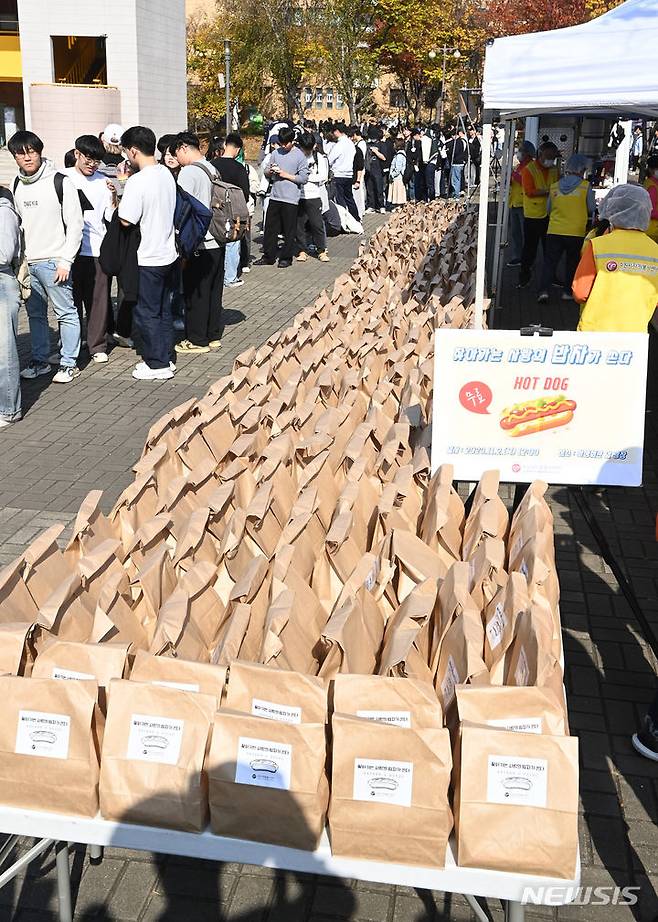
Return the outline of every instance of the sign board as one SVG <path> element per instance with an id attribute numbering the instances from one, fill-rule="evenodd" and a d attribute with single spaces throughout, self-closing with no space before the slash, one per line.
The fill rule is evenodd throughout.
<path id="1" fill-rule="evenodd" d="M 645 417 L 648 335 L 639 333 L 597 333 L 555 332 L 551 337 L 523 336 L 517 331 L 436 330 L 432 438 L 432 469 L 443 463 L 454 464 L 455 479 L 477 481 L 485 469 L 499 469 L 502 482 L 527 482 L 540 478 L 552 484 L 590 484 L 636 486 L 641 484 Z"/>

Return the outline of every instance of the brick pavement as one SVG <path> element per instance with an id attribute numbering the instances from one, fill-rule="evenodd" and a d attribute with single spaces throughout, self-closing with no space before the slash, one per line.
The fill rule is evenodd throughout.
<path id="1" fill-rule="evenodd" d="M 527 919 L 652 922 L 658 915 L 658 826 L 658 768 L 633 753 L 628 740 L 655 688 L 656 662 L 610 571 L 602 559 L 570 491 L 560 487 L 551 491 L 561 586 L 567 685 L 572 733 L 579 735 L 581 748 L 581 850 L 584 886 L 640 886 L 638 906 L 529 907 Z M 131 477 L 130 467 L 139 454 L 149 424 L 170 407 L 204 391 L 210 382 L 228 370 L 235 355 L 249 345 L 261 343 L 349 265 L 358 250 L 355 238 L 332 240 L 332 263 L 297 266 L 283 277 L 277 269 L 254 270 L 244 288 L 228 293 L 229 324 L 221 354 L 181 360 L 176 380 L 155 385 L 137 384 L 129 376 L 133 355 L 115 349 L 108 366 L 91 368 L 68 390 L 39 382 L 24 391 L 29 411 L 23 424 L 2 434 L 5 443 L 0 484 L 0 530 L 2 561 L 11 559 L 44 527 L 71 517 L 87 490 L 102 484 L 108 508 Z M 434 922 L 475 918 L 462 897 L 366 883 L 281 874 L 255 867 L 202 862 L 108 849 L 101 866 L 91 867 L 81 848 L 71 853 L 76 922 L 101 919 L 110 922 L 230 922 L 363 920 L 367 922 Z M 632 583 L 648 618 L 658 631 L 658 549 L 654 530 L 658 501 L 658 387 L 653 387 L 647 417 L 647 450 L 644 488 L 633 490 L 611 489 L 588 497 L 595 514 Z M 53 855 L 48 855 L 14 883 L 0 891 L 0 921 L 53 922 L 56 903 Z M 518 326 L 520 317 L 533 317 L 532 292 L 519 295 L 509 287 L 500 326 Z M 559 329 L 575 324 L 575 312 L 559 307 L 541 317 Z M 488 908 L 492 919 L 503 920 L 501 905 L 493 900 Z M 658 357 L 652 349 L 653 376 L 657 381 Z M 369 231 L 380 219 L 369 219 Z"/>

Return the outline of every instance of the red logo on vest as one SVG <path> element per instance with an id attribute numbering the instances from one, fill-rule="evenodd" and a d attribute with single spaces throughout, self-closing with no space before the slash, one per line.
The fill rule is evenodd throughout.
<path id="1" fill-rule="evenodd" d="M 612 260 L 607 262 L 606 267 L 608 271 L 612 272 L 616 271 L 618 267 L 618 263 Z"/>

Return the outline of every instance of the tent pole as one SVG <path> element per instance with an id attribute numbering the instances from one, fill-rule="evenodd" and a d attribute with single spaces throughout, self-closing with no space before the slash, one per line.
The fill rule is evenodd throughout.
<path id="1" fill-rule="evenodd" d="M 493 286 L 491 291 L 492 303 L 492 308 L 498 306 L 499 288 L 502 274 L 503 248 L 507 244 L 506 231 L 508 212 L 508 202 L 513 156 L 513 150 L 516 128 L 516 119 L 506 122 L 505 142 L 501 167 L 501 192 L 497 212 L 495 241 L 493 258 L 492 275 Z"/>
<path id="2" fill-rule="evenodd" d="M 492 110 L 484 109 L 483 114 L 481 176 L 479 195 L 479 216 L 478 225 L 474 325 L 474 329 L 482 329 L 484 325 L 484 308 L 486 265 L 486 255 L 488 223 L 492 128 Z"/>

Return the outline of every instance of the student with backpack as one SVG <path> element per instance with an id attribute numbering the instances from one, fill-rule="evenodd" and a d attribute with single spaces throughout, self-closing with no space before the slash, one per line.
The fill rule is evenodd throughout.
<path id="1" fill-rule="evenodd" d="M 220 245 L 209 229 L 196 251 L 187 257 L 183 270 L 183 284 L 186 306 L 186 337 L 174 347 L 179 354 L 202 354 L 221 347 L 222 293 L 225 269 L 225 245 Z M 187 131 L 178 134 L 170 147 L 181 167 L 177 182 L 183 190 L 210 210 L 213 188 L 212 180 L 218 176 L 216 168 L 201 155 L 199 138 L 194 134 Z"/>
<path id="2" fill-rule="evenodd" d="M 20 373 L 24 379 L 33 379 L 50 373 L 50 335 L 47 312 L 49 298 L 59 322 L 61 354 L 58 370 L 53 379 L 56 383 L 71 383 L 80 373 L 77 364 L 80 347 L 80 321 L 73 299 L 71 268 L 81 245 L 83 230 L 83 215 L 77 191 L 69 178 L 55 171 L 51 163 L 42 157 L 43 141 L 31 131 L 17 131 L 9 141 L 8 147 L 20 170 L 13 189 L 16 210 L 21 218 L 30 277 L 31 292 L 26 304 L 29 321 L 32 352 L 31 364 Z"/>
<path id="3" fill-rule="evenodd" d="M 214 159 L 211 163 L 217 170 L 222 181 L 237 187 L 242 192 L 246 206 L 250 198 L 249 175 L 245 166 L 238 160 L 243 150 L 243 141 L 239 134 L 231 132 L 226 137 L 223 155 Z M 224 287 L 233 288 L 242 286 L 245 281 L 239 278 L 240 264 L 241 240 L 226 242 L 226 250 L 224 276 Z"/>
<path id="4" fill-rule="evenodd" d="M 156 139 L 152 130 L 143 126 L 133 126 L 122 134 L 121 143 L 132 166 L 138 169 L 127 181 L 118 211 L 120 223 L 126 227 L 139 226 L 141 238 L 137 252 L 139 287 L 138 300 L 134 307 L 133 320 L 142 340 L 142 362 L 138 363 L 132 373 L 133 379 L 149 381 L 164 380 L 172 378 L 176 367 L 172 361 L 173 329 L 171 310 L 172 291 L 175 285 L 177 256 L 174 217 L 176 206 L 176 183 L 166 167 L 158 163 L 155 157 Z"/>

